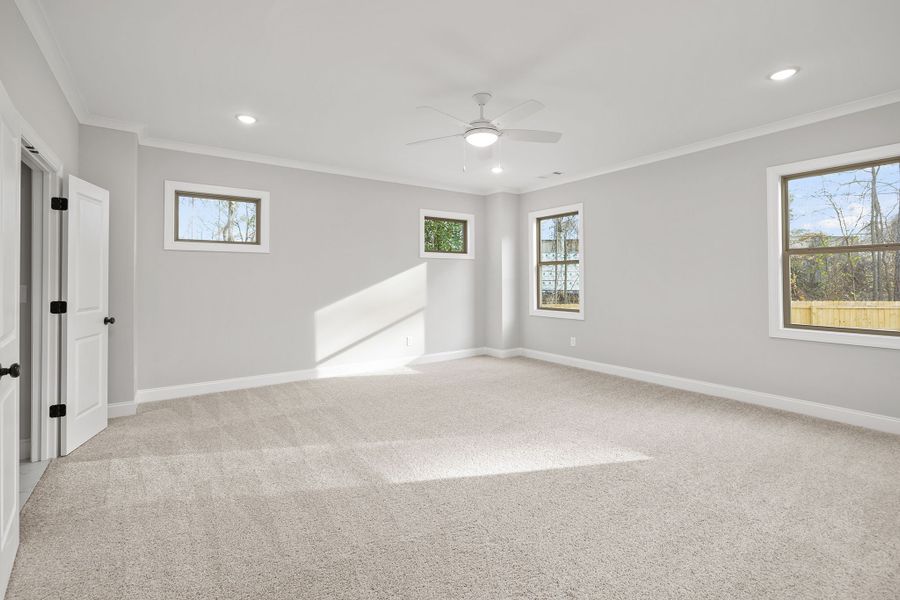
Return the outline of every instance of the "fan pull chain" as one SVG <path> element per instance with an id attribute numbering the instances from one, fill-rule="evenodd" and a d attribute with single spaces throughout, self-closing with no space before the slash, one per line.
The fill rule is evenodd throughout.
<path id="1" fill-rule="evenodd" d="M 465 174 L 467 171 L 467 143 L 463 137 L 462 143 L 463 155 L 462 170 Z"/>

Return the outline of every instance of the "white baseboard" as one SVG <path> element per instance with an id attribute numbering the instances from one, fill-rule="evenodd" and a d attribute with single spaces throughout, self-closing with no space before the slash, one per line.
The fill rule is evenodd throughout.
<path id="1" fill-rule="evenodd" d="M 133 403 L 118 403 L 109 406 L 110 418 L 134 414 L 138 403 L 178 398 L 313 379 L 361 375 L 419 364 L 425 364 L 484 355 L 500 358 L 525 357 L 603 373 L 786 411 L 900 435 L 900 419 L 893 417 L 720 384 L 572 357 L 524 348 L 500 349 L 484 347 L 353 364 L 321 367 L 310 369 L 139 390 Z"/>
<path id="2" fill-rule="evenodd" d="M 124 402 L 112 403 L 108 405 L 108 418 L 110 419 L 129 416 L 136 414 L 137 404 L 133 401 L 131 402 Z"/>
<path id="3" fill-rule="evenodd" d="M 342 365 L 327 365 L 316 368 L 186 384 L 138 390 L 135 399 L 135 403 L 140 403 L 188 397 L 199 395 L 315 379 L 361 375 L 410 366 L 466 358 L 485 354 L 485 348 L 471 348 L 461 350 L 427 354 L 418 356 L 400 357 L 367 362 Z"/>
<path id="4" fill-rule="evenodd" d="M 486 347 L 484 349 L 484 354 L 490 356 L 497 358 L 509 358 L 522 356 L 523 348 L 501 349 Z"/>
<path id="5" fill-rule="evenodd" d="M 900 419 L 893 417 L 772 394 L 703 381 L 604 363 L 523 348 L 520 355 L 530 358 L 633 379 L 675 388 L 801 414 L 890 433 L 900 434 Z"/>

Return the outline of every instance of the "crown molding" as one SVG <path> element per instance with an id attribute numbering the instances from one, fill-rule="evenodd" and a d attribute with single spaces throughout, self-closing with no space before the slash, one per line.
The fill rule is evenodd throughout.
<path id="1" fill-rule="evenodd" d="M 144 138 L 146 134 L 146 125 L 131 122 L 113 118 L 89 114 L 83 119 L 79 119 L 80 124 L 84 125 L 110 129 L 137 134 L 139 140 Z"/>
<path id="2" fill-rule="evenodd" d="M 80 124 L 132 133 L 137 136 L 139 145 L 156 148 L 268 165 L 377 181 L 472 195 L 487 195 L 495 192 L 440 185 L 419 180 L 402 178 L 391 178 L 376 174 L 353 169 L 344 169 L 277 156 L 249 152 L 227 148 L 197 144 L 165 138 L 150 137 L 146 135 L 147 125 L 134 123 L 112 118 L 90 115 Z"/>
<path id="3" fill-rule="evenodd" d="M 75 82 L 70 68 L 53 36 L 44 10 L 39 0 L 14 0 L 71 107 L 78 121 L 82 124 L 130 132 L 137 134 L 139 145 L 304 170 L 453 192 L 484 196 L 500 193 L 524 194 L 551 188 L 711 149 L 895 103 L 900 102 L 900 90 L 893 91 L 773 122 L 616 163 L 582 174 L 555 179 L 551 182 L 516 188 L 499 188 L 492 191 L 440 185 L 419 180 L 389 177 L 357 170 L 310 163 L 287 158 L 190 143 L 169 139 L 148 137 L 146 125 L 91 114 Z"/>
<path id="4" fill-rule="evenodd" d="M 420 180 L 404 178 L 392 178 L 377 174 L 353 169 L 345 169 L 276 156 L 249 152 L 227 148 L 197 144 L 165 138 L 148 137 L 146 125 L 105 117 L 90 115 L 80 124 L 132 133 L 137 136 L 139 145 L 149 147 L 275 166 L 377 181 L 472 195 L 483 196 L 500 192 L 509 192 L 504 189 L 493 191 L 446 186 Z"/>
<path id="5" fill-rule="evenodd" d="M 553 182 L 520 188 L 499 188 L 489 191 L 444 186 L 424 181 L 390 177 L 351 169 L 346 169 L 269 155 L 251 153 L 238 150 L 196 144 L 161 138 L 145 137 L 146 126 L 92 115 L 81 123 L 136 133 L 140 144 L 146 146 L 304 170 L 453 192 L 486 196 L 499 193 L 524 194 L 551 188 L 711 149 L 808 125 L 900 102 L 900 89 L 885 93 L 781 120 L 631 159 L 582 174 L 554 180 Z"/>
<path id="6" fill-rule="evenodd" d="M 59 157 L 19 112 L 10 98 L 2 81 L 0 81 L 0 114 L 7 120 L 7 124 L 13 128 L 13 133 L 21 137 L 23 141 L 37 149 L 43 159 L 45 166 L 61 177 L 63 173 L 63 163 Z"/>
<path id="7" fill-rule="evenodd" d="M 900 89 L 882 94 L 791 117 L 781 120 L 681 146 L 606 166 L 588 173 L 555 179 L 552 183 L 540 184 L 523 188 L 518 193 L 523 194 L 556 187 L 619 171 L 625 170 L 719 147 L 787 130 L 900 102 Z"/>
<path id="8" fill-rule="evenodd" d="M 387 183 L 411 186 L 470 195 L 482 196 L 486 193 L 481 190 L 467 189 L 441 185 L 413 179 L 384 177 L 385 176 L 353 169 L 345 169 L 311 163 L 270 155 L 258 154 L 225 148 L 196 144 L 161 138 L 143 137 L 139 135 L 138 140 L 142 146 L 256 163 L 320 173 L 363 179 Z"/>

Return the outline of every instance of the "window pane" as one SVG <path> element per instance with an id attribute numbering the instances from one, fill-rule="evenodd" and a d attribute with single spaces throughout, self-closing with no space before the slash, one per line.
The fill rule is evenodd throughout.
<path id="1" fill-rule="evenodd" d="M 578 263 L 565 263 L 561 264 L 542 265 L 540 269 L 540 304 L 539 308 L 565 310 L 578 310 L 580 298 L 580 269 Z"/>
<path id="2" fill-rule="evenodd" d="M 896 331 L 900 331 L 900 251 L 879 252 L 849 252 L 790 256 L 791 324 Z"/>
<path id="3" fill-rule="evenodd" d="M 788 180 L 787 188 L 790 228 L 790 247 L 817 247 L 900 242 L 900 167 L 900 161 L 886 164 Z"/>
<path id="4" fill-rule="evenodd" d="M 257 227 L 257 216 L 258 203 L 253 200 L 228 199 L 197 196 L 178 193 L 177 198 L 177 207 L 178 239 L 186 241 L 202 241 L 258 244 Z"/>
<path id="5" fill-rule="evenodd" d="M 540 262 L 578 259 L 578 225 L 579 213 L 568 215 L 544 218 L 539 220 L 540 238 Z"/>
<path id="6" fill-rule="evenodd" d="M 467 221 L 426 217 L 424 225 L 425 229 L 425 252 L 460 253 L 467 253 L 466 227 Z"/>

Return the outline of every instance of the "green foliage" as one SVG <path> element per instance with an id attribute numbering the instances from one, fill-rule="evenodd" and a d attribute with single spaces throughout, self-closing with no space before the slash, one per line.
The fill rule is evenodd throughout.
<path id="1" fill-rule="evenodd" d="M 874 261 L 882 261 L 892 267 L 892 262 L 884 260 L 881 253 L 860 252 L 796 255 L 791 257 L 791 295 L 793 300 L 825 300 L 870 301 L 890 296 L 891 277 L 882 279 L 880 294 L 875 294 L 874 269 Z"/>
<path id="2" fill-rule="evenodd" d="M 425 238 L 425 252 L 453 253 L 466 253 L 467 249 L 466 230 L 466 221 L 426 217 L 424 226 Z"/>

